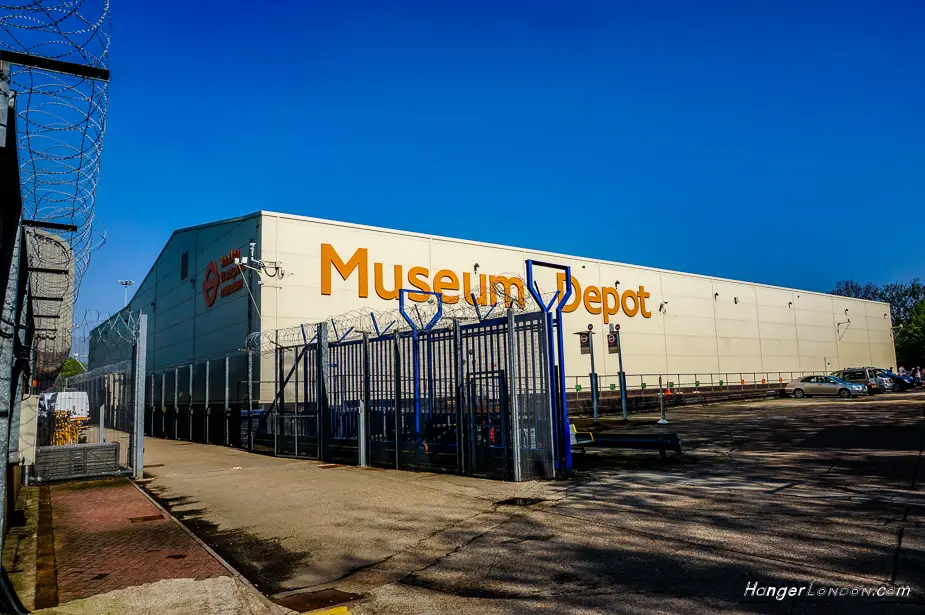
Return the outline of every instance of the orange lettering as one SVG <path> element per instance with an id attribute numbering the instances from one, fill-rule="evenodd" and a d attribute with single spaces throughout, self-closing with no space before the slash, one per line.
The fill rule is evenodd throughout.
<path id="1" fill-rule="evenodd" d="M 321 295 L 332 295 L 332 282 L 331 265 L 335 268 L 345 282 L 354 270 L 359 269 L 359 280 L 358 289 L 359 297 L 364 298 L 368 297 L 368 252 L 366 248 L 359 248 L 346 263 L 343 262 L 331 244 L 321 244 Z"/>
<path id="2" fill-rule="evenodd" d="M 488 300 L 486 292 L 486 276 L 483 274 L 479 276 L 479 294 L 476 299 L 478 305 L 483 306 L 488 305 Z M 471 286 L 470 274 L 466 271 L 463 275 L 463 292 L 466 302 L 471 305 L 475 305 L 472 299 L 473 290 Z"/>
<path id="3" fill-rule="evenodd" d="M 497 300 L 496 293 L 500 289 L 505 299 L 505 307 L 510 307 L 514 300 L 514 290 L 517 290 L 516 300 L 519 306 L 523 307 L 525 290 L 524 284 L 519 278 L 500 275 L 502 276 L 490 276 L 491 304 L 494 305 Z"/>
<path id="4" fill-rule="evenodd" d="M 430 292 L 431 288 L 426 278 L 430 276 L 427 268 L 421 267 L 410 267 L 408 274 L 408 280 L 411 285 L 421 291 Z M 427 301 L 431 295 L 420 293 L 409 293 L 408 296 L 412 301 L 421 302 Z"/>
<path id="5" fill-rule="evenodd" d="M 586 288 L 584 295 L 584 308 L 591 314 L 601 314 L 602 308 L 600 307 L 601 301 L 601 294 L 599 289 L 593 285 Z"/>
<path id="6" fill-rule="evenodd" d="M 439 271 L 435 274 L 434 281 L 433 290 L 443 296 L 443 302 L 447 304 L 456 304 L 459 300 L 458 295 L 447 295 L 445 291 L 459 291 L 459 280 L 455 273 L 449 270 L 444 269 Z"/>
<path id="7" fill-rule="evenodd" d="M 563 312 L 567 313 L 574 312 L 582 302 L 581 286 L 578 281 L 574 276 L 571 276 L 571 283 L 573 288 L 572 293 L 572 303 L 564 306 Z M 566 291 L 565 274 L 560 272 L 557 276 L 558 295 L 557 302 L 562 300 Z"/>
<path id="8" fill-rule="evenodd" d="M 643 286 L 640 285 L 637 295 L 638 295 L 640 311 L 644 318 L 650 318 L 652 314 L 646 310 L 645 300 L 651 296 L 650 293 L 646 292 Z"/>
<path id="9" fill-rule="evenodd" d="M 620 297 L 619 292 L 616 288 L 610 287 L 605 287 L 603 290 L 603 306 L 604 322 L 605 324 L 610 322 L 610 317 L 617 314 L 620 308 Z"/>
<path id="10" fill-rule="evenodd" d="M 388 300 L 393 300 L 398 298 L 400 289 L 402 285 L 402 267 L 396 264 L 393 269 L 394 277 L 394 281 L 393 290 L 386 290 L 383 283 L 383 265 L 380 263 L 374 263 L 374 282 L 376 293 L 380 298 Z"/>
<path id="11" fill-rule="evenodd" d="M 631 317 L 636 315 L 639 310 L 639 300 L 637 294 L 632 290 L 628 290 L 624 292 L 622 299 L 622 308 L 625 314 Z M 628 299 L 632 299 L 632 308 L 628 307 Z"/>

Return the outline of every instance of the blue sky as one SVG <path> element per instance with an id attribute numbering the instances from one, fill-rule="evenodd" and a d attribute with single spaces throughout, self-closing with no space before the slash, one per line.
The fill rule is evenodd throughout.
<path id="1" fill-rule="evenodd" d="M 717 276 L 824 291 L 842 277 L 881 282 L 925 275 L 925 132 L 925 4 L 917 0 L 874 2 L 507 1 L 420 2 L 320 0 L 155 2 L 115 2 L 108 128 L 96 214 L 109 240 L 96 254 L 80 294 L 79 309 L 115 310 L 123 306 L 119 278 L 142 279 L 173 229 L 263 209 L 460 237 Z"/>

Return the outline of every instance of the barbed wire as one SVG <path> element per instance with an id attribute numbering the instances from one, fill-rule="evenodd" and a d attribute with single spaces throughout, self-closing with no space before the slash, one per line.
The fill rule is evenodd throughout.
<path id="1" fill-rule="evenodd" d="M 57 231 L 55 235 L 32 232 L 28 241 L 36 252 L 29 257 L 42 261 L 34 265 L 52 269 L 67 269 L 68 275 L 47 274 L 30 276 L 34 295 L 54 298 L 39 303 L 46 319 L 59 321 L 55 333 L 67 328 L 66 334 L 41 336 L 37 348 L 44 358 L 42 368 L 47 373 L 59 368 L 70 350 L 74 303 L 93 251 L 105 241 L 105 236 L 95 228 L 95 202 L 100 173 L 100 160 L 105 133 L 108 91 L 106 82 L 32 68 L 12 65 L 9 86 L 15 95 L 21 190 L 25 219 L 74 225 L 75 231 Z M 111 14 L 109 0 L 33 0 L 28 2 L 0 3 L 0 49 L 35 55 L 97 68 L 107 68 L 109 59 Z M 52 329 L 38 324 L 37 329 Z"/>
<path id="2" fill-rule="evenodd" d="M 72 339 L 72 320 L 70 311 L 61 309 L 61 305 L 72 303 L 70 276 L 34 270 L 29 277 L 30 293 L 33 301 L 34 343 L 36 353 L 35 377 L 41 380 L 53 379 L 59 367 L 63 364 L 70 352 Z M 27 258 L 30 266 L 73 272 L 73 255 L 68 243 L 59 236 L 39 229 L 27 228 L 25 233 Z"/>
<path id="3" fill-rule="evenodd" d="M 64 386 L 71 387 L 110 374 L 124 374 L 131 375 L 133 370 L 132 363 L 130 360 L 124 360 L 119 362 L 107 365 L 67 378 L 60 378 L 58 384 Z"/>
<path id="4" fill-rule="evenodd" d="M 398 308 L 388 310 L 361 308 L 327 318 L 322 321 L 307 322 L 298 326 L 254 332 L 247 337 L 247 350 L 270 357 L 277 349 L 300 346 L 312 341 L 316 333 L 316 325 L 323 322 L 329 325 L 328 336 L 330 341 L 344 341 L 360 337 L 364 332 L 373 336 L 411 331 L 412 327 L 405 319 Z M 517 313 L 534 312 L 540 309 L 527 289 L 526 283 L 520 275 L 509 273 L 495 276 L 508 279 L 506 284 L 498 283 L 476 287 L 468 298 L 460 296 L 458 302 L 452 303 L 443 302 L 441 316 L 432 328 L 448 327 L 454 322 L 469 323 L 503 316 L 509 308 Z M 423 302 L 408 302 L 405 310 L 418 329 L 426 328 L 439 311 L 435 297 Z M 548 300 L 556 293 L 552 292 L 541 292 L 541 298 Z"/>
<path id="5" fill-rule="evenodd" d="M 98 365 L 112 363 L 129 358 L 137 336 L 140 311 L 132 311 L 125 309 L 115 313 L 93 309 L 86 309 L 81 321 L 74 325 L 73 353 L 84 363 L 89 364 L 92 354 L 92 362 Z"/>

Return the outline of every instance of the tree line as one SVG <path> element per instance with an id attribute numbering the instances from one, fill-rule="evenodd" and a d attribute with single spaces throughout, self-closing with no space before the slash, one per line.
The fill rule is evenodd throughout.
<path id="1" fill-rule="evenodd" d="M 830 293 L 834 295 L 885 302 L 890 304 L 898 366 L 902 365 L 908 368 L 914 366 L 925 366 L 925 287 L 917 277 L 907 282 L 896 282 L 880 285 L 869 282 L 861 283 L 851 280 L 843 280 L 838 282 Z"/>

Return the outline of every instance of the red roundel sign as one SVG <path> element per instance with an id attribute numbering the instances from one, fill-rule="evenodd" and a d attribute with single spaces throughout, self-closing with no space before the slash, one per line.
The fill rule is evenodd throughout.
<path id="1" fill-rule="evenodd" d="M 205 273 L 202 287 L 205 300 L 207 306 L 211 307 L 214 303 L 218 295 L 220 282 L 220 275 L 216 264 L 213 260 L 207 267 Z"/>

